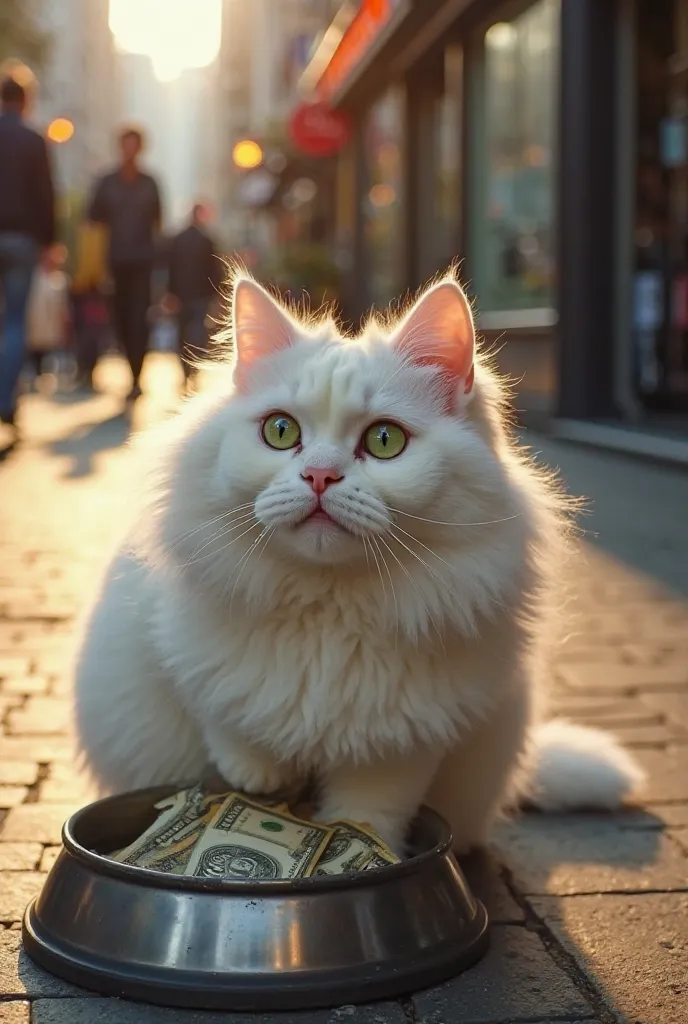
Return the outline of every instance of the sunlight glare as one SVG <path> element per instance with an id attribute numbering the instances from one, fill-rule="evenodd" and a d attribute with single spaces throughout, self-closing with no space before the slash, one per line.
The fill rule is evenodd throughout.
<path id="1" fill-rule="evenodd" d="M 118 46 L 122 51 L 147 55 L 151 58 L 156 76 L 160 81 L 171 81 L 186 69 L 206 66 L 214 60 L 219 50 L 222 18 L 222 0 L 110 0 L 110 26 Z"/>

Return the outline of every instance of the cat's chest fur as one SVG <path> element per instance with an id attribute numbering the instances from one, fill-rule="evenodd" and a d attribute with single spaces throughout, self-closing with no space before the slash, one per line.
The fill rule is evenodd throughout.
<path id="1" fill-rule="evenodd" d="M 386 750 L 409 750 L 421 743 L 448 745 L 499 696 L 489 687 L 494 651 L 480 641 L 468 641 L 454 633 L 434 634 L 414 642 L 397 630 L 383 629 L 365 601 L 337 599 L 334 594 L 296 606 L 281 606 L 268 611 L 247 610 L 240 602 L 230 612 L 199 605 L 181 591 L 160 590 L 155 629 L 159 648 L 179 695 L 191 715 L 225 723 L 255 743 L 264 744 L 281 757 L 295 759 L 308 768 Z"/>

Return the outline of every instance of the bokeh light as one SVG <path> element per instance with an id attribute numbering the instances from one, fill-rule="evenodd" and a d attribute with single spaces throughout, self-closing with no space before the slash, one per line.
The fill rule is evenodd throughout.
<path id="1" fill-rule="evenodd" d="M 263 162 L 263 151 L 259 144 L 253 140 L 244 139 L 236 143 L 232 151 L 232 159 L 235 165 L 241 169 L 252 169 L 257 167 Z"/>
<path id="2" fill-rule="evenodd" d="M 57 144 L 61 144 L 70 140 L 73 136 L 75 132 L 75 126 L 69 119 L 62 117 L 58 117 L 51 122 L 47 129 L 47 136 L 50 141 Z"/>

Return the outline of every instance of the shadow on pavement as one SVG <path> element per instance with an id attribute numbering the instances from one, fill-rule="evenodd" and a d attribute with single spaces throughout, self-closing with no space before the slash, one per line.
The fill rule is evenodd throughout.
<path id="1" fill-rule="evenodd" d="M 523 439 L 540 461 L 559 471 L 570 494 L 583 497 L 586 514 L 580 517 L 579 524 L 591 542 L 628 566 L 660 582 L 678 594 L 688 597 L 688 560 L 685 556 L 688 534 L 685 511 L 688 506 L 688 474 L 683 467 L 667 465 L 618 453 L 558 442 L 552 438 L 526 432 Z"/>
<path id="2" fill-rule="evenodd" d="M 95 470 L 93 458 L 99 452 L 120 447 L 128 440 L 130 429 L 129 421 L 124 411 L 107 419 L 89 424 L 82 424 L 66 437 L 52 442 L 47 446 L 52 455 L 72 458 L 73 462 L 70 468 L 65 474 L 66 479 L 81 478 L 92 474 Z"/>

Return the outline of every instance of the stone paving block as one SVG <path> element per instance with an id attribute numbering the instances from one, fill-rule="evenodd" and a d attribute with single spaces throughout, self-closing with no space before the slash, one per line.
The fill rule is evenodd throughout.
<path id="1" fill-rule="evenodd" d="M 688 863 L 670 840 L 659 830 L 626 829 L 618 819 L 587 816 L 538 816 L 532 815 L 498 828 L 494 842 L 500 856 L 513 874 L 515 886 L 525 894 L 566 894 L 658 890 L 688 890 Z"/>
<path id="2" fill-rule="evenodd" d="M 41 782 L 39 789 L 39 802 L 45 802 L 70 803 L 75 802 L 85 804 L 98 798 L 98 793 L 95 785 L 86 773 L 80 772 L 72 765 L 65 763 L 56 763 L 51 765 L 46 779 Z"/>
<path id="3" fill-rule="evenodd" d="M 34 658 L 37 669 L 48 674 L 59 674 L 64 672 L 73 656 L 74 646 L 72 639 L 57 643 L 53 642 L 51 646 L 46 646 L 36 651 Z M 87 583 L 84 587 L 86 592 Z"/>
<path id="4" fill-rule="evenodd" d="M 45 997 L 54 997 L 61 1001 L 65 997 L 86 997 L 90 994 L 84 990 L 68 984 L 36 966 L 22 949 L 20 931 L 16 929 L 0 931 L 0 990 L 4 997 L 18 999 Z"/>
<path id="5" fill-rule="evenodd" d="M 675 745 L 663 751 L 637 749 L 635 755 L 647 772 L 647 778 L 643 792 L 643 802 L 649 805 L 658 802 L 688 801 L 688 747 L 684 745 Z"/>
<path id="6" fill-rule="evenodd" d="M 23 707 L 10 711 L 7 723 L 7 730 L 10 735 L 48 735 L 64 733 L 70 730 L 72 721 L 71 707 L 69 702 L 60 698 L 31 696 Z"/>
<path id="7" fill-rule="evenodd" d="M 27 841 L 36 841 L 40 843 L 56 845 L 60 843 L 62 826 L 66 820 L 78 808 L 73 805 L 32 803 L 13 808 L 9 812 L 0 832 L 0 838 L 4 840 Z"/>
<path id="8" fill-rule="evenodd" d="M 70 700 L 73 692 L 73 680 L 69 674 L 59 674 L 52 677 L 51 688 L 51 693 L 55 696 Z"/>
<path id="9" fill-rule="evenodd" d="M 665 693 L 648 692 L 643 694 L 642 701 L 647 707 L 663 714 L 675 725 L 684 728 L 688 727 L 688 687 L 684 690 L 679 692 Z"/>
<path id="10" fill-rule="evenodd" d="M 594 694 L 614 692 L 637 691 L 675 691 L 688 686 L 688 659 L 662 666 L 637 666 L 631 665 L 599 666 L 587 663 L 563 664 L 558 667 L 557 676 L 569 687 L 574 690 L 590 692 Z"/>
<path id="11" fill-rule="evenodd" d="M 569 717 L 579 723 L 612 732 L 618 735 L 627 731 L 631 736 L 635 732 L 642 735 L 642 730 L 650 734 L 654 732 L 660 737 L 662 742 L 667 742 L 675 731 L 667 727 L 663 716 L 658 713 L 644 712 L 629 708 L 625 712 L 621 712 L 616 715 L 606 714 L 597 714 L 575 713 L 563 717 Z"/>
<path id="12" fill-rule="evenodd" d="M 22 786 L 0 785 L 0 809 L 6 809 L 14 807 L 20 804 L 25 800 L 28 793 L 28 789 Z"/>
<path id="13" fill-rule="evenodd" d="M 688 858 L 688 825 L 674 829 L 672 829 L 669 834 L 672 839 L 677 842 L 680 848 Z"/>
<path id="14" fill-rule="evenodd" d="M 41 888 L 45 879 L 44 875 L 35 871 L 13 871 L 0 874 L 0 921 L 7 924 L 12 922 L 21 920 L 27 905 L 32 898 L 37 895 Z"/>
<path id="15" fill-rule="evenodd" d="M 43 872 L 48 872 L 52 867 L 61 851 L 62 847 L 60 846 L 47 846 L 43 851 L 40 862 L 39 870 Z M 0 844 L 0 854 L 2 849 Z"/>
<path id="16" fill-rule="evenodd" d="M 688 803 L 662 804 L 652 804 L 652 813 L 659 817 L 668 827 L 681 826 L 688 826 Z"/>
<path id="17" fill-rule="evenodd" d="M 30 761 L 6 761 L 0 760 L 0 785 L 20 785 L 31 786 L 37 781 L 38 775 L 38 765 Z M 2 738 L 0 745 L 5 741 Z"/>
<path id="18" fill-rule="evenodd" d="M 598 727 L 606 729 L 614 734 L 624 746 L 634 749 L 646 747 L 655 748 L 661 748 L 671 743 L 679 743 L 688 742 L 688 732 L 671 724 L 629 724 L 618 726 L 612 723 L 600 722 Z"/>
<path id="19" fill-rule="evenodd" d="M 654 712 L 644 705 L 639 698 L 622 698 L 606 695 L 581 694 L 574 691 L 559 691 L 548 703 L 548 711 L 552 717 L 570 717 L 624 722 L 639 719 L 650 724 L 660 723 L 663 719 L 661 712 Z"/>
<path id="20" fill-rule="evenodd" d="M 47 676 L 41 675 L 25 675 L 9 678 L 0 682 L 0 692 L 6 695 L 13 695 L 22 696 L 41 695 L 47 693 L 49 684 Z"/>
<path id="21" fill-rule="evenodd" d="M 635 629 L 638 621 L 638 614 L 624 608 L 620 612 L 610 611 L 601 608 L 593 615 L 580 613 L 571 615 L 571 629 L 574 634 L 581 634 L 586 637 L 593 636 L 597 638 L 602 637 L 610 642 L 614 642 L 618 638 L 632 638 Z"/>
<path id="22" fill-rule="evenodd" d="M 514 899 L 500 874 L 500 866 L 490 852 L 477 852 L 460 859 L 460 863 L 469 884 L 475 896 L 485 904 L 491 924 L 503 924 L 522 923 L 525 918 L 524 912 Z"/>
<path id="23" fill-rule="evenodd" d="M 7 712 L 21 705 L 23 697 L 18 694 L 5 694 L 4 692 L 0 692 L 0 719 L 4 718 Z"/>
<path id="24" fill-rule="evenodd" d="M 500 926 L 492 930 L 490 951 L 478 965 L 451 981 L 413 996 L 417 1024 L 514 1024 L 521 1022 L 543 1022 L 568 1021 L 595 1017 L 593 1009 L 567 976 L 550 957 L 536 934 L 523 928 Z"/>
<path id="25" fill-rule="evenodd" d="M 7 871 L 34 871 L 42 857 L 43 849 L 40 843 L 32 842 L 6 842 L 0 841 L 0 872 Z"/>
<path id="26" fill-rule="evenodd" d="M 247 1014 L 184 1010 L 150 1006 L 117 999 L 39 999 L 33 1005 L 32 1024 L 409 1024 L 399 1003 L 382 1003 L 369 1006 L 345 1006 L 337 1009 L 305 1012 L 255 1013 Z"/>
<path id="27" fill-rule="evenodd" d="M 539 897 L 529 900 L 535 912 L 553 932 L 557 940 L 576 961 L 614 1013 L 615 1018 L 624 1024 L 686 1024 L 688 1017 L 688 896 L 672 894 L 645 894 L 640 896 L 608 895 L 582 896 L 567 898 Z"/>
<path id="28" fill-rule="evenodd" d="M 30 1020 L 30 1003 L 23 1001 L 13 1001 L 9 1002 L 0 1002 L 0 1020 L 1 1024 L 29 1024 Z"/>
<path id="29" fill-rule="evenodd" d="M 647 665 L 665 665 L 676 660 L 685 659 L 688 646 L 688 634 L 681 639 L 662 642 L 658 637 L 657 641 L 652 637 L 641 644 L 634 644 L 624 645 L 623 652 L 621 660 L 630 664 Z"/>
<path id="30" fill-rule="evenodd" d="M 27 656 L 21 655 L 2 655 L 0 658 L 0 680 L 7 678 L 24 675 L 29 673 L 31 665 L 31 661 Z"/>
<path id="31" fill-rule="evenodd" d="M 563 664 L 583 662 L 592 662 L 602 665 L 612 665 L 625 662 L 630 663 L 630 659 L 624 656 L 626 645 L 622 643 L 610 644 L 605 639 L 592 637 L 588 634 L 575 637 L 570 641 L 565 642 L 556 652 L 556 664 Z"/>
<path id="32" fill-rule="evenodd" d="M 74 742 L 70 738 L 61 736 L 2 736 L 0 744 L 0 759 L 16 761 L 21 760 L 48 763 L 55 761 L 73 761 L 75 754 Z"/>

